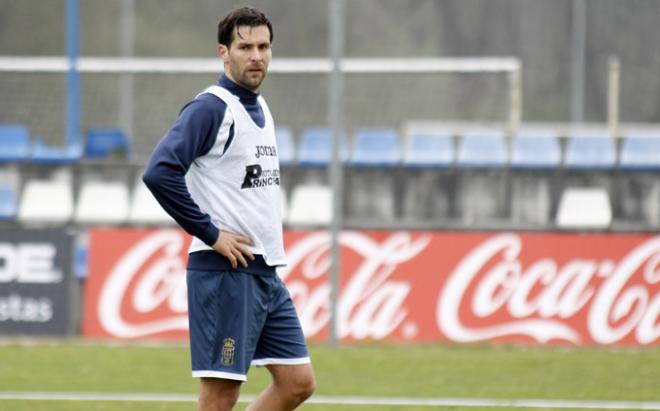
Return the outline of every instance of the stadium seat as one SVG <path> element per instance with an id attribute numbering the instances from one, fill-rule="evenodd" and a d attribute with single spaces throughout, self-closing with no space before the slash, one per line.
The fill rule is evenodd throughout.
<path id="1" fill-rule="evenodd" d="M 138 225 L 171 225 L 176 222 L 165 211 L 160 205 L 149 190 L 144 184 L 141 179 L 138 179 L 133 187 L 132 196 L 128 218 L 130 223 Z"/>
<path id="2" fill-rule="evenodd" d="M 404 150 L 403 161 L 404 165 L 408 167 L 449 167 L 454 163 L 455 157 L 453 138 L 450 132 L 413 132 L 407 137 Z"/>
<path id="3" fill-rule="evenodd" d="M 277 127 L 275 131 L 277 143 L 277 149 L 279 161 L 281 166 L 287 166 L 293 164 L 295 161 L 295 147 L 293 137 L 290 129 L 282 127 Z"/>
<path id="4" fill-rule="evenodd" d="M 301 166 L 325 166 L 330 163 L 332 154 L 332 130 L 325 128 L 305 128 L 301 134 L 301 139 L 298 151 L 298 161 Z M 345 135 L 341 140 L 340 153 L 340 157 L 343 162 L 347 161 L 349 157 L 349 152 L 348 145 Z"/>
<path id="5" fill-rule="evenodd" d="M 556 221 L 557 227 L 579 229 L 583 228 L 598 229 L 603 229 L 610 226 L 612 219 L 612 210 L 608 192 L 602 188 L 583 188 L 569 187 L 564 190 L 561 196 L 557 213 Z"/>
<path id="6" fill-rule="evenodd" d="M 332 192 L 330 187 L 321 185 L 299 185 L 293 189 L 290 203 L 287 214 L 286 223 L 293 225 L 303 225 L 312 226 L 325 225 L 329 224 L 332 218 Z"/>
<path id="7" fill-rule="evenodd" d="M 29 132 L 26 126 L 18 124 L 0 124 L 0 162 L 15 162 L 27 160 L 29 158 L 30 150 Z"/>
<path id="8" fill-rule="evenodd" d="M 401 159 L 401 152 L 400 148 L 399 137 L 396 131 L 392 129 L 361 129 L 356 133 L 351 160 L 352 165 L 358 167 L 390 167 L 398 165 Z"/>
<path id="9" fill-rule="evenodd" d="M 78 144 L 71 144 L 61 147 L 55 147 L 46 145 L 42 139 L 35 139 L 32 149 L 30 158 L 32 162 L 39 163 L 61 164 L 70 163 L 74 163 L 80 160 L 82 156 L 82 147 Z"/>
<path id="10" fill-rule="evenodd" d="M 87 158 L 100 159 L 112 157 L 127 158 L 129 155 L 129 147 L 127 139 L 123 131 L 119 129 L 90 129 L 87 134 L 84 153 Z"/>
<path id="11" fill-rule="evenodd" d="M 571 134 L 568 140 L 565 156 L 565 168 L 573 170 L 605 170 L 614 168 L 616 161 L 616 154 L 614 145 L 612 140 L 606 131 L 600 132 L 576 132 Z"/>
<path id="12" fill-rule="evenodd" d="M 654 133 L 650 132 L 633 132 L 625 133 L 622 138 L 620 152 L 620 168 L 629 171 L 644 171 L 660 170 L 660 130 Z"/>
<path id="13" fill-rule="evenodd" d="M 17 213 L 17 201 L 15 193 L 12 187 L 2 185 L 4 186 L 0 186 L 0 220 L 11 220 L 15 218 Z"/>
<path id="14" fill-rule="evenodd" d="M 519 169 L 553 169 L 561 166 L 561 148 L 558 133 L 548 129 L 529 129 L 521 129 L 518 133 L 517 137 L 513 140 L 511 150 L 511 167 Z"/>
<path id="15" fill-rule="evenodd" d="M 119 224 L 123 223 L 127 220 L 129 208 L 129 201 L 128 190 L 125 184 L 118 182 L 90 182 L 82 183 L 79 194 L 75 212 L 75 221 L 79 223 L 88 224 Z"/>
<path id="16" fill-rule="evenodd" d="M 457 163 L 460 167 L 467 168 L 502 168 L 506 166 L 508 162 L 508 151 L 504 133 L 498 131 L 488 130 L 471 130 L 464 132 L 459 144 Z"/>
<path id="17" fill-rule="evenodd" d="M 30 180 L 26 182 L 20 201 L 18 216 L 18 220 L 27 223 L 66 223 L 72 218 L 74 211 L 73 191 L 70 182 L 63 179 L 55 180 Z"/>

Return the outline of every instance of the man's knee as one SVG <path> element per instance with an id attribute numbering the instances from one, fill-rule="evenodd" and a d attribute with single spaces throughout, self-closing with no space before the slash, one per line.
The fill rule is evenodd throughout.
<path id="1" fill-rule="evenodd" d="M 286 368 L 284 372 L 277 372 L 273 373 L 275 386 L 279 389 L 282 394 L 288 397 L 293 401 L 297 403 L 301 403 L 310 397 L 314 393 L 316 386 L 316 381 L 311 366 L 303 366 L 298 368 Z"/>
<path id="2" fill-rule="evenodd" d="M 200 389 L 198 409 L 205 411 L 228 411 L 232 409 L 237 402 L 240 394 L 240 389 L 241 383 L 237 381 L 211 378 L 202 378 L 200 381 Z"/>
<path id="3" fill-rule="evenodd" d="M 312 396 L 316 388 L 316 382 L 313 374 L 311 374 L 306 378 L 304 378 L 295 382 L 291 388 L 291 392 L 294 397 L 301 403 L 307 399 Z"/>

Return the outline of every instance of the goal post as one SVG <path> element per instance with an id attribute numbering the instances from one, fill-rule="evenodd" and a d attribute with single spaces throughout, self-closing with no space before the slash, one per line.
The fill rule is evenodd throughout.
<path id="1" fill-rule="evenodd" d="M 514 57 L 450 57 L 446 58 L 343 58 L 339 67 L 346 79 L 347 127 L 360 125 L 358 121 L 367 120 L 365 126 L 375 126 L 384 121 L 394 121 L 398 115 L 401 121 L 425 119 L 451 122 L 451 116 L 461 117 L 462 112 L 480 104 L 488 105 L 492 113 L 473 113 L 460 120 L 495 122 L 505 125 L 509 134 L 514 135 L 520 124 L 522 108 L 521 61 Z M 72 68 L 81 74 L 80 94 L 90 93 L 88 84 L 93 84 L 94 92 L 115 96 L 119 87 L 113 80 L 134 74 L 135 88 L 131 98 L 150 98 L 155 101 L 165 97 L 168 91 L 165 87 L 174 87 L 192 84 L 206 84 L 224 69 L 219 58 L 148 58 L 80 57 L 74 60 L 62 57 L 0 56 L 0 72 L 4 73 L 0 84 L 18 75 L 65 75 Z M 269 79 L 264 84 L 265 94 L 275 109 L 292 110 L 291 105 L 300 104 L 298 111 L 277 118 L 282 125 L 306 118 L 311 123 L 324 124 L 320 111 L 328 111 L 326 98 L 316 98 L 313 103 L 304 100 L 326 92 L 327 80 L 334 67 L 330 58 L 289 58 L 275 57 L 271 63 L 269 73 L 278 80 Z M 111 97 L 95 94 L 85 98 L 81 110 L 92 110 L 91 105 L 103 101 L 103 110 L 119 110 L 108 106 Z M 143 127 L 137 129 L 140 135 L 155 133 L 156 126 L 147 130 Z M 459 105 L 443 114 L 436 114 L 442 106 Z M 173 114 L 168 110 L 167 117 L 152 122 L 171 122 Z M 313 104 L 319 105 L 313 116 L 306 111 Z M 193 97 L 196 86 L 186 91 L 186 98 Z M 293 93 L 296 97 L 283 97 L 284 104 L 271 96 L 289 96 Z M 0 122 L 13 121 L 7 113 Z M 139 110 L 141 105 L 121 103 Z M 170 76 L 178 76 L 179 81 L 173 83 Z M 422 118 L 408 118 L 418 114 Z M 4 101 L 13 97 L 3 96 Z M 301 123 L 299 128 L 310 125 Z M 184 90 L 175 90 L 181 95 Z M 355 116 L 351 123 L 350 114 Z"/>
<path id="2" fill-rule="evenodd" d="M 341 70 L 346 73 L 423 73 L 446 72 L 466 73 L 485 72 L 518 72 L 521 68 L 521 62 L 515 57 L 472 57 L 456 58 L 343 58 L 340 65 Z M 217 73 L 223 70 L 222 61 L 217 58 L 150 58 L 80 57 L 73 65 L 79 72 L 112 73 Z M 71 67 L 70 61 L 65 57 L 0 56 L 0 71 L 7 72 L 64 72 Z M 269 68 L 269 72 L 278 73 L 330 73 L 332 69 L 332 60 L 325 58 L 274 58 Z"/>

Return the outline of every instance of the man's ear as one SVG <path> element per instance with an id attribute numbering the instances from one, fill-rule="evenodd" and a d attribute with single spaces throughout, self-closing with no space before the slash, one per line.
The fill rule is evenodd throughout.
<path id="1" fill-rule="evenodd" d="M 228 62 L 229 58 L 229 50 L 226 45 L 222 44 L 219 44 L 218 47 L 218 56 L 226 63 Z"/>

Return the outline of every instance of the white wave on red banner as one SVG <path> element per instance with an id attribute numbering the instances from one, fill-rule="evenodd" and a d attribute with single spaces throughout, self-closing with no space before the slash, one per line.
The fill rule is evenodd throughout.
<path id="1" fill-rule="evenodd" d="M 660 237 L 644 235 L 524 233 L 512 234 L 346 231 L 341 234 L 341 273 L 337 315 L 338 332 L 341 340 L 440 341 L 463 342 L 489 341 L 523 343 L 586 345 L 647 345 L 660 343 Z M 90 237 L 90 272 L 86 291 L 84 333 L 87 337 L 182 339 L 187 337 L 185 266 L 188 237 L 178 230 L 92 230 Z M 330 242 L 327 232 L 289 232 L 284 233 L 290 265 L 279 270 L 291 293 L 307 336 L 316 340 L 327 339 L 330 316 Z"/>

